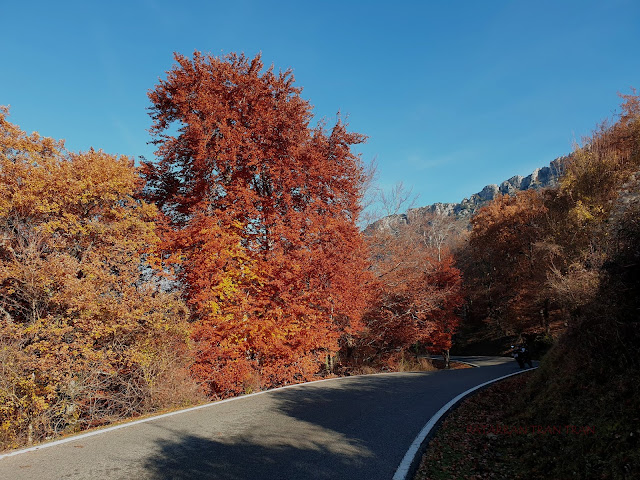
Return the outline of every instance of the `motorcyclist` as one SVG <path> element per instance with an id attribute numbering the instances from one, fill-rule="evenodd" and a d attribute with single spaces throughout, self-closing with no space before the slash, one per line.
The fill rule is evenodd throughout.
<path id="1" fill-rule="evenodd" d="M 533 367 L 532 360 L 528 349 L 525 344 L 517 346 L 512 345 L 512 355 L 517 362 L 521 369 L 525 369 L 525 363 L 531 368 Z"/>

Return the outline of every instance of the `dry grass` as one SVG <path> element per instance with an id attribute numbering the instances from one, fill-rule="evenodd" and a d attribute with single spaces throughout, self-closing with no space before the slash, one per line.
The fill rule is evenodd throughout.
<path id="1" fill-rule="evenodd" d="M 388 372 L 432 372 L 445 369 L 444 361 L 436 358 L 418 357 L 414 355 L 410 355 L 398 353 L 398 354 L 386 357 L 363 365 L 353 366 L 349 367 L 348 372 L 349 375 L 364 375 Z M 450 361 L 450 369 L 455 369 L 474 368 L 469 365 L 460 362 Z"/>

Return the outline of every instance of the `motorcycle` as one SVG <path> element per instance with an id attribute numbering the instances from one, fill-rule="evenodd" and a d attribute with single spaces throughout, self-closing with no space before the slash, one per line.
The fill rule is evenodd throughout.
<path id="1" fill-rule="evenodd" d="M 533 366 L 532 361 L 528 349 L 524 345 L 516 347 L 512 345 L 512 355 L 517 362 L 521 369 L 524 369 L 526 363 L 531 369 Z"/>

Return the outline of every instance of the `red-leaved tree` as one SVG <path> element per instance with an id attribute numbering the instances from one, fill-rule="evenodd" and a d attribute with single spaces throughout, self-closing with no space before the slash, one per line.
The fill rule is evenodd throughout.
<path id="1" fill-rule="evenodd" d="M 413 346 L 420 345 L 433 353 L 442 353 L 446 356 L 451 345 L 451 339 L 459 322 L 458 309 L 463 303 L 460 272 L 454 265 L 453 257 L 443 246 L 433 247 L 420 231 L 409 225 L 400 227 L 397 232 L 390 229 L 380 229 L 372 232 L 369 238 L 373 260 L 375 299 L 365 317 L 367 332 L 363 337 L 363 349 L 377 356 L 384 356 L 394 352 L 403 352 Z"/>
<path id="2" fill-rule="evenodd" d="M 178 270 L 192 313 L 200 351 L 194 373 L 209 386 L 211 394 L 226 395 L 253 388 L 255 383 L 277 385 L 310 378 L 339 348 L 340 339 L 357 327 L 365 305 L 366 252 L 357 224 L 365 174 L 359 158 L 350 148 L 364 141 L 363 135 L 348 132 L 341 120 L 328 129 L 322 124 L 312 128 L 312 107 L 303 99 L 290 71 L 275 73 L 273 67 L 265 70 L 259 55 L 251 60 L 242 55 L 231 54 L 220 58 L 195 52 L 192 59 L 176 54 L 176 65 L 149 95 L 151 100 L 152 132 L 157 146 L 158 163 L 145 163 L 144 176 L 148 182 L 148 195 L 168 218 L 164 245 L 167 262 L 179 262 Z"/>

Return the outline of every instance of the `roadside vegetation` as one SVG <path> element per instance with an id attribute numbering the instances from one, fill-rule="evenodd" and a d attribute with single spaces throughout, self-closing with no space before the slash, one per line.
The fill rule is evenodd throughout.
<path id="1" fill-rule="evenodd" d="M 470 243 L 476 253 L 467 258 L 469 292 L 475 300 L 475 316 L 486 315 L 484 322 L 525 337 L 528 332 L 542 336 L 548 335 L 554 323 L 561 322 L 564 329 L 536 372 L 503 382 L 474 396 L 450 416 L 426 453 L 418 479 L 437 478 L 583 478 L 634 479 L 640 469 L 640 319 L 640 106 L 638 96 L 623 96 L 622 113 L 614 123 L 603 125 L 565 160 L 565 175 L 556 189 L 510 198 L 500 198 L 474 217 Z M 498 275 L 502 275 L 509 288 L 498 281 Z"/>

